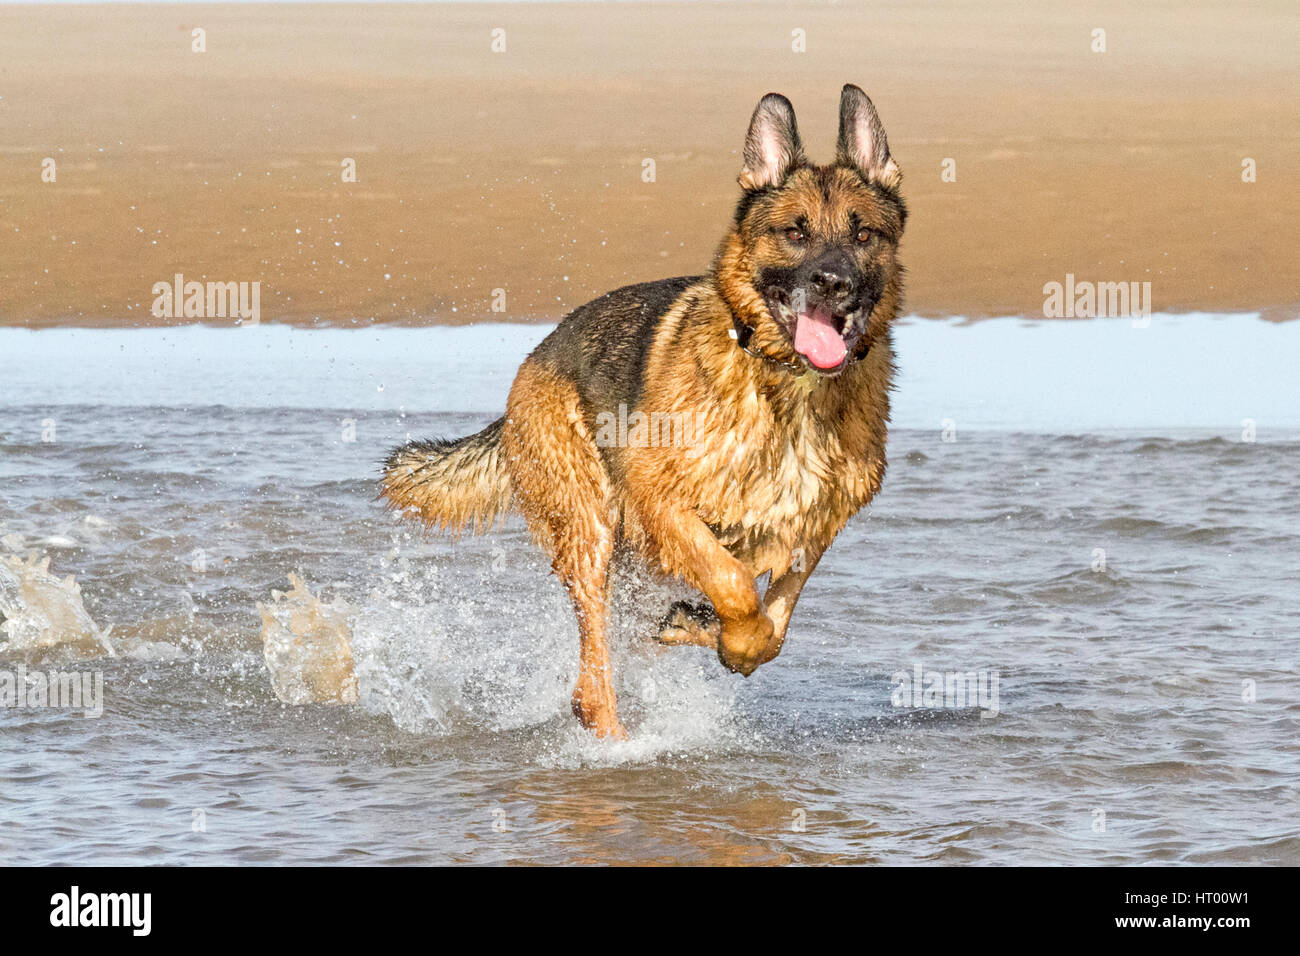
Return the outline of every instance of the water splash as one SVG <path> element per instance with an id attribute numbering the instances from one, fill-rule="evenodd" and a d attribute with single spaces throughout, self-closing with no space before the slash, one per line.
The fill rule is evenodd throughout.
<path id="1" fill-rule="evenodd" d="M 292 588 L 289 592 L 272 591 L 272 603 L 257 603 L 262 620 L 263 654 L 275 694 L 281 701 L 297 705 L 311 703 L 354 703 L 359 699 L 350 642 L 349 607 L 338 597 L 328 604 L 312 593 L 300 576 L 290 573 L 288 577 Z"/>
<path id="2" fill-rule="evenodd" d="M 100 629 L 91 618 L 82 600 L 80 587 L 71 575 L 61 580 L 50 573 L 50 557 L 39 558 L 33 551 L 26 562 L 12 555 L 0 560 L 0 634 L 4 639 L 0 646 L 6 652 L 26 653 L 47 651 L 56 648 L 72 651 L 79 656 L 90 657 L 116 654 L 108 635 L 113 628 Z"/>
<path id="3" fill-rule="evenodd" d="M 479 565 L 472 545 L 451 556 L 456 566 L 444 569 L 440 563 L 413 559 L 395 550 L 388 555 L 363 613 L 357 615 L 354 641 L 362 703 L 371 712 L 387 714 L 401 730 L 441 736 L 465 732 L 510 730 L 540 724 L 564 711 L 576 668 L 576 634 L 571 634 L 562 597 L 535 585 L 526 596 Z"/>
<path id="4" fill-rule="evenodd" d="M 724 749 L 738 742 L 734 692 L 739 680 L 724 672 L 711 652 L 698 648 L 666 648 L 650 640 L 659 619 L 675 597 L 662 584 L 633 569 L 624 569 L 612 583 L 611 644 L 621 714 L 632 738 L 624 743 L 598 740 L 578 725 L 569 708 L 578 665 L 578 635 L 568 600 L 537 555 L 493 563 L 490 555 L 503 550 L 491 541 L 462 541 L 453 552 L 438 549 L 431 559 L 395 548 L 385 560 L 379 583 L 353 621 L 353 643 L 362 706 L 371 712 L 388 715 L 401 730 L 445 737 L 530 730 L 532 760 L 542 766 L 616 765 L 652 760 L 664 754 Z"/>

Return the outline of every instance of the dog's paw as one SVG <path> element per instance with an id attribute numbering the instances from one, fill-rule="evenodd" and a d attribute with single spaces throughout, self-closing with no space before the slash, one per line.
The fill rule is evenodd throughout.
<path id="1" fill-rule="evenodd" d="M 749 617 L 726 622 L 722 626 L 717 648 L 720 660 L 727 668 L 748 677 L 764 660 L 764 655 L 773 639 L 775 625 L 765 611 L 761 609 Z"/>
<path id="2" fill-rule="evenodd" d="M 694 604 L 684 601 L 674 603 L 660 624 L 656 640 L 664 645 L 689 645 L 716 648 L 721 631 L 721 623 L 712 607 L 707 604 Z"/>
<path id="3" fill-rule="evenodd" d="M 580 689 L 574 695 L 571 704 L 572 712 L 586 729 L 590 730 L 599 738 L 622 741 L 628 740 L 629 736 L 612 705 L 592 705 L 585 700 Z"/>

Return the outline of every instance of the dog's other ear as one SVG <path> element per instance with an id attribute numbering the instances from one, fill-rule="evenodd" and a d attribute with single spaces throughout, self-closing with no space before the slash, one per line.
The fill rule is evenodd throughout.
<path id="1" fill-rule="evenodd" d="M 793 106 L 787 98 L 777 93 L 769 93 L 760 100 L 752 116 L 743 151 L 743 167 L 738 179 L 741 186 L 748 191 L 779 185 L 792 169 L 806 161 L 798 132 Z"/>
<path id="2" fill-rule="evenodd" d="M 837 162 L 856 168 L 868 180 L 896 189 L 901 181 L 901 171 L 890 154 L 885 131 L 874 106 L 868 96 L 857 85 L 847 84 L 843 88 L 840 106 L 840 120 L 837 147 Z"/>

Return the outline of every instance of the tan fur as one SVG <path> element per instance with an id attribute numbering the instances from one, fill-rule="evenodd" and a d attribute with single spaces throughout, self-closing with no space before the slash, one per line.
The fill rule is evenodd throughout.
<path id="1" fill-rule="evenodd" d="M 524 363 L 511 390 L 501 448 L 511 474 L 517 502 L 535 539 L 552 558 L 553 570 L 570 595 L 579 626 L 580 642 L 579 676 L 572 703 L 575 716 L 600 736 L 626 737 L 626 733 L 618 719 L 605 630 L 609 565 L 613 554 L 617 516 L 610 482 L 598 451 L 585 424 L 576 387 L 534 363 Z"/>
<path id="2" fill-rule="evenodd" d="M 746 155 L 752 194 L 720 247 L 711 273 L 683 289 L 655 321 L 643 351 L 635 352 L 617 322 L 635 322 L 638 301 L 598 300 L 569 318 L 522 366 L 511 390 L 498 443 L 480 439 L 491 430 L 430 452 L 394 456 L 383 491 L 397 507 L 412 508 L 429 522 L 455 527 L 487 521 L 512 497 L 572 599 L 581 635 L 580 672 L 572 706 L 584 724 L 603 736 L 621 736 L 605 632 L 609 566 L 621 542 L 707 596 L 713 614 L 673 610 L 659 635 L 664 643 L 713 646 L 726 667 L 747 675 L 780 652 L 802 587 L 843 525 L 879 491 L 883 478 L 890 389 L 894 371 L 890 324 L 901 308 L 902 268 L 894 258 L 906 211 L 895 191 L 900 176 L 884 140 L 877 120 L 865 93 L 845 87 L 839 162 L 831 167 L 805 166 L 787 102 L 769 95 L 756 111 Z M 804 371 L 788 330 L 774 318 L 759 287 L 762 271 L 801 268 L 803 252 L 780 237 L 795 220 L 816 249 L 839 248 L 861 273 L 883 278 L 846 365 L 828 373 Z M 618 395 L 615 371 L 642 355 L 635 412 L 679 416 L 696 423 L 686 444 L 605 446 L 596 434 L 600 396 Z M 772 123 L 789 125 L 782 153 L 763 152 L 773 137 L 759 135 Z M 864 156 L 871 168 L 844 166 L 845 156 Z M 751 330 L 746 351 L 739 347 L 737 326 Z M 768 571 L 772 580 L 762 595 L 755 581 Z M 758 176 L 780 179 L 758 188 Z"/>
<path id="3" fill-rule="evenodd" d="M 708 595 L 723 623 L 720 654 L 727 665 L 746 674 L 778 653 L 800 588 L 839 530 L 879 489 L 884 476 L 888 389 L 893 369 L 887 338 L 838 378 L 822 380 L 809 390 L 787 370 L 740 352 L 728 334 L 733 322 L 720 294 L 704 283 L 690 292 L 695 305 L 681 317 L 681 341 L 671 346 L 676 329 L 662 329 L 646 371 L 645 407 L 675 411 L 705 409 L 705 425 L 694 448 L 657 447 L 620 450 L 625 464 L 623 504 L 626 537 L 671 573 Z M 768 571 L 773 575 L 761 610 L 754 579 Z M 706 533 L 718 547 L 700 544 Z M 760 619 L 771 618 L 770 630 Z"/>
<path id="4" fill-rule="evenodd" d="M 477 535 L 491 529 L 495 519 L 510 509 L 512 492 L 509 475 L 501 455 L 499 441 L 502 423 L 500 419 L 479 433 L 455 443 L 410 443 L 397 449 L 387 461 L 379 493 L 394 508 L 419 519 L 432 528 L 457 533 L 470 526 Z"/>

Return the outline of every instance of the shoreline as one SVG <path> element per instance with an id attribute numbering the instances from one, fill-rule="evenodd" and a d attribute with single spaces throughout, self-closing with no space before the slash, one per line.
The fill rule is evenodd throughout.
<path id="1" fill-rule="evenodd" d="M 199 319 L 179 321 L 122 322 L 105 319 L 98 321 L 70 321 L 30 324 L 0 322 L 0 329 L 14 329 L 40 333 L 63 329 L 140 331 L 194 328 L 211 330 L 276 327 L 305 331 L 359 331 L 390 329 L 466 329 L 554 327 L 566 316 L 526 318 L 485 318 L 451 322 L 439 321 L 431 317 L 360 322 L 341 319 L 315 320 L 263 320 L 254 324 L 237 321 Z M 946 323 L 957 329 L 995 322 L 1045 323 L 1099 323 L 1143 320 L 1141 316 L 1119 315 L 1076 317 L 1057 317 L 1007 314 L 947 315 L 908 312 L 894 319 L 895 327 L 913 323 Z M 1152 313 L 1149 319 L 1153 324 L 1163 319 L 1248 320 L 1283 325 L 1300 320 L 1300 306 L 1295 310 L 1276 308 L 1265 311 L 1251 310 L 1220 312 L 1196 309 Z"/>
<path id="2" fill-rule="evenodd" d="M 956 429 L 1072 434 L 1135 428 L 1155 437 L 1174 429 L 1207 429 L 1227 441 L 1293 441 L 1300 433 L 1300 413 L 1291 397 L 1292 366 L 1300 344 L 1300 325 L 1242 317 L 1153 316 L 1149 326 L 1135 328 L 1131 319 L 1025 321 L 1011 317 L 970 323 L 916 319 L 902 323 L 894 337 L 898 371 L 892 396 L 891 428 L 939 431 L 950 420 Z M 9 357 L 4 403 L 30 411 L 6 416 L 6 442 L 39 442 L 47 417 L 80 429 L 83 415 L 51 415 L 56 406 L 300 408 L 319 413 L 323 435 L 334 432 L 336 420 L 365 414 L 390 420 L 428 413 L 498 416 L 520 365 L 551 326 L 497 323 L 472 326 L 427 326 L 312 329 L 272 324 L 246 329 L 195 326 L 122 328 L 0 329 L 0 353 Z M 1214 356 L 1214 375 L 1189 375 L 1187 369 L 1203 368 L 1206 356 Z"/>

